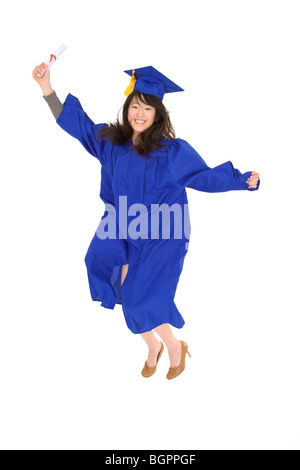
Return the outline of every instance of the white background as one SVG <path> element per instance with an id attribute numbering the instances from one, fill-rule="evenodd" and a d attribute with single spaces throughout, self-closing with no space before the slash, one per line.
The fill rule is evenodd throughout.
<path id="1" fill-rule="evenodd" d="M 155 1 L 51 1 L 48 5 L 33 0 L 1 2 L 1 224 L 0 447 L 8 449 L 300 449 L 299 310 L 299 103 L 299 2 L 286 0 Z M 84 256 L 105 208 L 100 198 L 100 163 L 58 127 L 32 75 L 33 67 L 46 59 L 64 42 L 68 48 L 51 69 L 51 83 L 63 103 L 69 92 L 78 97 L 94 123 L 113 121 L 122 105 L 129 77 L 122 72 L 127 69 L 153 65 L 187 91 L 164 97 L 177 135 L 192 144 L 211 168 L 229 160 L 242 172 L 253 170 L 261 174 L 260 190 L 209 194 L 188 189 L 192 227 L 191 241 L 175 300 L 186 322 L 184 329 L 173 331 L 188 343 L 192 358 L 187 358 L 186 371 L 172 382 L 165 379 L 170 364 L 165 352 L 155 375 L 147 380 L 140 375 L 148 350 L 142 339 L 127 329 L 120 305 L 109 311 L 90 299 Z"/>

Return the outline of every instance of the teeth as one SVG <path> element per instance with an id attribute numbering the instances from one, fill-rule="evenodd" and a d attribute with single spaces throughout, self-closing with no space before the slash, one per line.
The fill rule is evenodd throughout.
<path id="1" fill-rule="evenodd" d="M 137 123 L 144 123 L 145 121 L 140 120 L 136 120 Z"/>

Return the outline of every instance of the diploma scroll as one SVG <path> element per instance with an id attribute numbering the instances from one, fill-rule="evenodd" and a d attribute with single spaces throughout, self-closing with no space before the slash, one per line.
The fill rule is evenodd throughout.
<path id="1" fill-rule="evenodd" d="M 64 44 L 62 44 L 55 52 L 54 54 L 51 54 L 50 59 L 46 62 L 45 62 L 48 67 L 52 67 L 51 66 L 57 59 L 65 50 L 66 49 L 66 45 Z M 44 74 L 44 70 L 42 73 L 37 75 L 40 79 Z"/>

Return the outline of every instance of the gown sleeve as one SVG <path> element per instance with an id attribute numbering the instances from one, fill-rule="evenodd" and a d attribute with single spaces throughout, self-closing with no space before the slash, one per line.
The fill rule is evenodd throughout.
<path id="1" fill-rule="evenodd" d="M 201 191 L 208 192 L 224 192 L 234 190 L 247 190 L 252 191 L 258 189 L 260 182 L 259 179 L 256 188 L 250 188 L 246 181 L 251 175 L 251 171 L 242 174 L 239 170 L 234 168 L 230 160 L 211 169 L 202 158 L 189 143 L 182 139 L 175 139 L 170 147 L 168 157 L 169 171 L 171 175 L 179 185 Z"/>
<path id="2" fill-rule="evenodd" d="M 76 97 L 69 93 L 66 99 L 62 110 L 56 122 L 60 127 L 73 137 L 80 141 L 81 143 L 88 152 L 99 160 L 101 164 L 105 163 L 106 154 L 108 149 L 108 141 L 102 139 L 98 139 L 97 136 L 100 130 L 108 124 L 95 124 L 84 111 L 79 101 Z"/>

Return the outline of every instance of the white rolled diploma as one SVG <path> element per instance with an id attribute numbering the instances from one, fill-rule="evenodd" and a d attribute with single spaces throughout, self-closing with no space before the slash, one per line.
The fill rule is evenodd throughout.
<path id="1" fill-rule="evenodd" d="M 66 49 L 66 45 L 64 44 L 62 44 L 56 51 L 54 54 L 51 54 L 49 61 L 45 62 L 48 67 L 52 67 L 51 66 L 57 59 L 65 50 Z M 37 75 L 40 79 L 44 74 L 44 69 L 42 73 Z"/>

